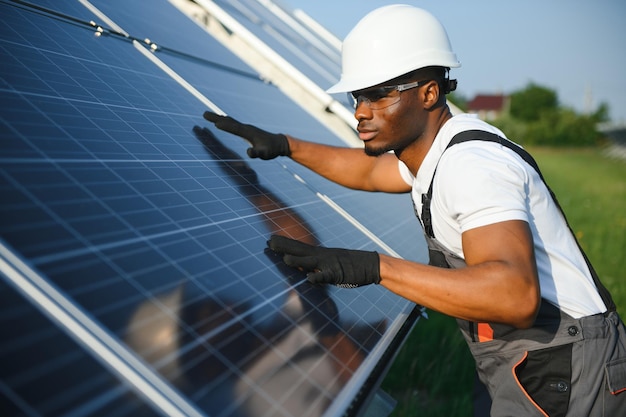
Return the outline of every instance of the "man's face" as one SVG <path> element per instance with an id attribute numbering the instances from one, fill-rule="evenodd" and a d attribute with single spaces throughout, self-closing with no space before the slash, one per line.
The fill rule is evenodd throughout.
<path id="1" fill-rule="evenodd" d="M 371 156 L 378 156 L 390 151 L 400 152 L 419 138 L 422 134 L 425 121 L 425 113 L 418 105 L 421 92 L 421 85 L 402 91 L 395 90 L 389 88 L 390 84 L 385 84 L 354 92 L 358 99 L 356 105 L 355 118 L 359 121 L 358 125 L 359 137 L 364 143 L 366 153 Z M 383 91 L 389 94 L 383 97 Z M 386 91 L 380 88 L 386 86 Z"/>

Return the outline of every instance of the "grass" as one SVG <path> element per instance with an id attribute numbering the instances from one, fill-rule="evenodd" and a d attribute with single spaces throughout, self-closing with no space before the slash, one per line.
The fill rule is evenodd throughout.
<path id="1" fill-rule="evenodd" d="M 572 228 L 603 282 L 612 294 L 622 317 L 626 317 L 626 285 L 623 274 L 626 269 L 626 161 L 606 158 L 600 149 L 560 149 L 533 148 L 529 150 L 537 160 L 546 180 L 557 196 Z M 391 417 L 425 416 L 432 417 L 472 416 L 473 361 L 453 318 L 429 311 L 430 320 L 421 320 L 413 330 L 397 356 L 382 384 L 382 389 L 399 401 Z"/>

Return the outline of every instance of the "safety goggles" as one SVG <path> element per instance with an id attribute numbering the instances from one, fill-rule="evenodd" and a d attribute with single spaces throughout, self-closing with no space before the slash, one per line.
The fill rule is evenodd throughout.
<path id="1" fill-rule="evenodd" d="M 365 103 L 370 109 L 374 110 L 383 109 L 399 102 L 401 97 L 400 92 L 421 86 L 428 82 L 430 80 L 422 80 L 409 83 L 389 86 L 385 86 L 361 90 L 348 93 L 348 98 L 353 103 L 353 107 L 356 109 L 361 102 Z"/>

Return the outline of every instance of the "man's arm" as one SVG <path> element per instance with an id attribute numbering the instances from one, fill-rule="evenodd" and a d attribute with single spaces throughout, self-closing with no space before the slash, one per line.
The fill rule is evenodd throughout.
<path id="1" fill-rule="evenodd" d="M 205 119 L 215 124 L 217 128 L 241 137 L 249 142 L 251 146 L 247 152 L 250 157 L 268 160 L 281 156 L 287 156 L 306 167 L 332 181 L 349 188 L 367 191 L 376 191 L 393 193 L 408 192 L 412 189 L 402 178 L 399 171 L 397 158 L 392 154 L 386 154 L 379 157 L 373 157 L 366 155 L 363 149 L 335 147 L 302 140 L 288 135 L 270 133 L 251 125 L 243 124 L 233 118 L 206 111 L 204 115 Z"/>
<path id="2" fill-rule="evenodd" d="M 463 247 L 467 267 L 459 269 L 445 269 L 399 259 L 380 254 L 380 284 L 392 291 L 421 305 L 454 317 L 479 322 L 495 322 L 507 324 L 520 328 L 527 328 L 533 324 L 540 304 L 540 292 L 531 232 L 526 221 L 512 220 L 473 229 L 463 233 L 462 237 Z"/>
<path id="3" fill-rule="evenodd" d="M 540 305 L 540 293 L 531 233 L 527 223 L 519 220 L 511 220 L 473 229 L 463 233 L 462 240 L 467 266 L 459 269 L 442 268 L 409 261 L 373 252 L 313 246 L 280 236 L 273 236 L 268 243 L 271 250 L 284 255 L 283 259 L 286 264 L 305 271 L 309 280 L 314 283 L 333 284 L 345 287 L 356 287 L 371 284 L 379 284 L 401 296 L 423 306 L 457 318 L 479 322 L 497 322 L 520 328 L 527 328 L 533 324 Z"/>
<path id="4" fill-rule="evenodd" d="M 330 146 L 306 141 L 287 135 L 291 152 L 290 157 L 295 161 L 322 176 L 334 182 L 349 188 L 360 190 L 393 193 L 405 193 L 410 191 L 411 187 L 402 179 L 398 166 L 398 160 L 395 155 L 388 153 L 378 157 L 368 156 L 362 149 Z"/>

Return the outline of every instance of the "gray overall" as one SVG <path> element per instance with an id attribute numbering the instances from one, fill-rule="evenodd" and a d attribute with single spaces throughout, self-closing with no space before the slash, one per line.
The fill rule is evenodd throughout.
<path id="1" fill-rule="evenodd" d="M 476 323 L 458 319 L 457 322 L 475 360 L 478 377 L 486 387 L 490 398 L 490 416 L 595 416 L 618 417 L 626 416 L 626 333 L 624 325 L 615 310 L 615 306 L 608 292 L 600 282 L 593 268 L 585 256 L 598 290 L 609 311 L 601 314 L 575 319 L 543 299 L 536 322 L 530 329 L 519 329 L 506 325 L 494 323 Z M 432 180 L 427 194 L 422 195 L 422 213 L 420 217 L 428 245 L 431 265 L 449 268 L 462 268 L 466 266 L 465 261 L 448 250 L 435 239 L 432 227 L 430 211 L 430 200 L 432 196 Z M 460 133 L 453 138 L 448 146 L 469 140 L 495 141 L 515 151 L 541 175 L 533 159 L 521 148 L 509 141 L 491 133 L 475 130 Z"/>

